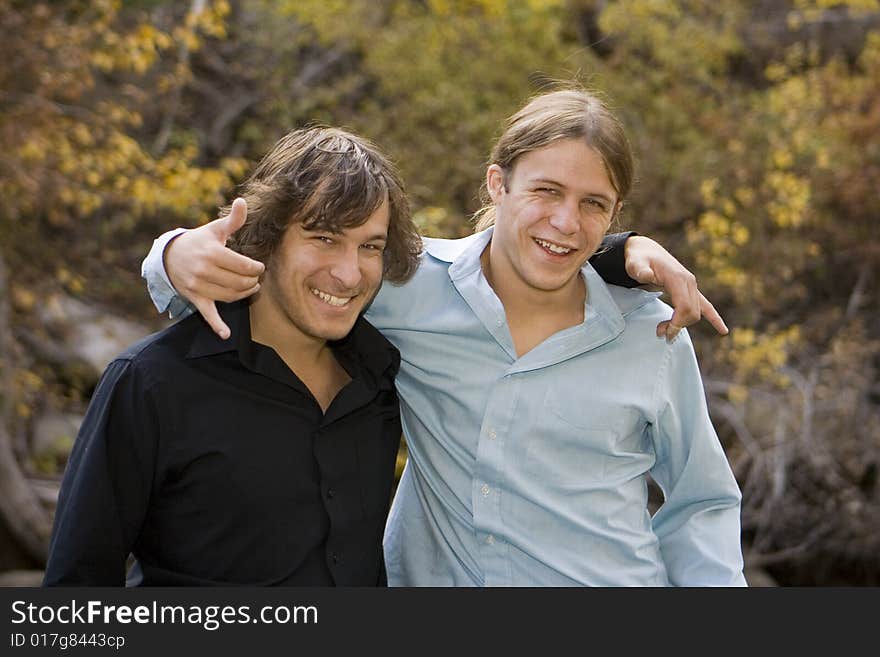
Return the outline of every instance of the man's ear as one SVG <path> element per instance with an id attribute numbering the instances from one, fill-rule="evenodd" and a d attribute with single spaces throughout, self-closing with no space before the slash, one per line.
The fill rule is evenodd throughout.
<path id="1" fill-rule="evenodd" d="M 499 203 L 505 191 L 505 175 L 503 170 L 498 164 L 492 164 L 487 168 L 486 175 L 486 188 L 493 203 Z"/>

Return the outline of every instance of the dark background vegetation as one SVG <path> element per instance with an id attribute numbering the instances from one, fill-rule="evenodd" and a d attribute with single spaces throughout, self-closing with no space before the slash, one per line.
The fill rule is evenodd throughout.
<path id="1" fill-rule="evenodd" d="M 254 161 L 284 132 L 313 121 L 341 125 L 373 138 L 399 162 L 426 235 L 467 235 L 489 146 L 503 118 L 551 78 L 576 79 L 602 90 L 624 118 L 639 159 L 639 183 L 621 224 L 657 239 L 689 266 L 732 330 L 727 338 L 716 337 L 705 323 L 692 329 L 715 423 L 743 492 L 743 545 L 752 582 L 786 585 L 877 585 L 880 581 L 880 382 L 880 319 L 877 277 L 880 260 L 880 10 L 877 0 L 668 0 L 372 0 L 6 1 L 0 8 L 0 365 L 0 583 L 34 582 L 43 566 L 57 487 L 78 424 L 104 363 L 133 336 L 164 326 L 146 297 L 138 266 L 155 235 L 174 225 L 194 226 L 212 218 Z"/>

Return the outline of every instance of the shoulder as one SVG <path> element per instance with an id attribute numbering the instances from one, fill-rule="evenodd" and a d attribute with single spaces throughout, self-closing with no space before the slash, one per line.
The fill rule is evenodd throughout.
<path id="1" fill-rule="evenodd" d="M 683 329 L 672 342 L 656 335 L 656 325 L 670 319 L 673 313 L 673 308 L 661 300 L 659 292 L 649 292 L 635 288 L 625 288 L 613 285 L 608 285 L 609 292 L 623 315 L 625 326 L 621 339 L 627 353 L 633 357 L 634 361 L 646 367 L 652 362 L 659 372 L 672 359 L 684 358 L 690 360 L 695 358 L 693 344 L 687 329 Z"/>
<path id="2" fill-rule="evenodd" d="M 389 317 L 397 317 L 401 313 L 409 314 L 417 308 L 424 308 L 425 304 L 432 305 L 444 302 L 445 294 L 451 287 L 450 268 L 458 256 L 474 243 L 480 234 L 479 233 L 460 239 L 447 239 L 423 237 L 423 250 L 419 257 L 419 265 L 415 273 L 407 282 L 400 284 L 384 282 L 373 304 L 369 310 L 368 317 L 382 328 L 386 328 Z"/>
<path id="3" fill-rule="evenodd" d="M 448 264 L 452 263 L 460 254 L 473 244 L 484 239 L 482 232 L 477 232 L 462 238 L 456 239 L 434 238 L 423 238 L 424 247 L 424 251 L 423 255 L 427 254 L 431 259 Z"/>
<path id="4" fill-rule="evenodd" d="M 629 288 L 607 283 L 606 287 L 611 297 L 624 317 L 628 321 L 643 321 L 648 317 L 658 316 L 668 312 L 670 317 L 672 311 L 670 307 L 659 299 L 661 293 L 645 291 L 639 288 Z"/>
<path id="5" fill-rule="evenodd" d="M 625 316 L 626 326 L 625 333 L 628 337 L 628 349 L 636 361 L 646 367 L 650 362 L 657 376 L 657 385 L 667 388 L 678 389 L 700 384 L 701 375 L 693 342 L 687 329 L 682 329 L 671 342 L 662 337 L 656 337 L 656 327 L 658 323 L 672 318 L 673 309 L 658 298 L 654 297 Z"/>
<path id="6" fill-rule="evenodd" d="M 412 280 L 417 286 L 427 284 L 435 280 L 448 280 L 449 268 L 464 251 L 479 240 L 481 234 L 477 233 L 466 237 L 458 239 L 430 238 L 423 238 L 424 249 L 421 255 L 418 269 Z"/>
<path id="7" fill-rule="evenodd" d="M 392 379 L 396 374 L 400 361 L 400 352 L 366 317 L 359 317 L 349 335 L 340 342 L 350 341 L 361 357 L 380 372 L 386 372 L 390 367 Z"/>
<path id="8" fill-rule="evenodd" d="M 145 386 L 149 386 L 173 375 L 174 363 L 184 363 L 188 351 L 197 332 L 202 328 L 204 321 L 200 316 L 193 314 L 166 328 L 145 337 L 141 340 L 130 345 L 117 356 L 111 364 L 117 369 L 124 369 L 128 375 L 137 379 Z"/>

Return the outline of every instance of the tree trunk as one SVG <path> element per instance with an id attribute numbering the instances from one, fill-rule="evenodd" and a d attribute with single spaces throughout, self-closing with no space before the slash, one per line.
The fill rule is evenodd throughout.
<path id="1" fill-rule="evenodd" d="M 5 263 L 0 253 L 0 362 L 3 368 L 0 377 L 0 512 L 14 538 L 28 555 L 40 563 L 46 562 L 52 520 L 50 513 L 42 506 L 36 493 L 28 483 L 15 456 L 12 440 L 7 427 L 13 426 L 12 422 L 14 387 L 12 383 L 15 370 L 14 363 L 15 356 L 9 316 L 8 289 Z"/>

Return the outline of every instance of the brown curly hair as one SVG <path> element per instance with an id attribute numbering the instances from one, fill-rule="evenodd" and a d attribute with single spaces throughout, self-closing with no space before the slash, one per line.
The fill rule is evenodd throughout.
<path id="1" fill-rule="evenodd" d="M 276 143 L 240 188 L 240 194 L 247 202 L 247 221 L 232 237 L 229 244 L 233 250 L 268 264 L 291 222 L 301 222 L 306 229 L 339 233 L 347 228 L 363 225 L 387 198 L 390 218 L 387 244 L 383 255 L 385 279 L 393 283 L 406 282 L 416 270 L 422 242 L 413 222 L 403 183 L 393 163 L 370 141 L 341 129 L 321 126 L 293 130 Z M 231 211 L 228 205 L 222 212 Z"/>

